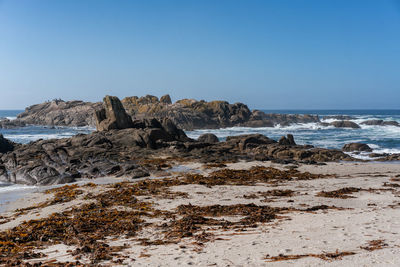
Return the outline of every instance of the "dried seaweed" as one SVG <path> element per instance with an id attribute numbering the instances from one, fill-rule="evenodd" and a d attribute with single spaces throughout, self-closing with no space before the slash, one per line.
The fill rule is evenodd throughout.
<path id="1" fill-rule="evenodd" d="M 351 194 L 355 192 L 358 192 L 362 190 L 361 188 L 350 187 L 346 187 L 344 188 L 332 191 L 322 191 L 316 194 L 320 197 L 335 198 L 339 198 L 343 199 L 354 198 L 354 196 L 350 196 L 349 194 Z"/>
<path id="2" fill-rule="evenodd" d="M 336 252 L 327 253 L 315 254 L 305 254 L 289 255 L 285 255 L 281 254 L 277 256 L 266 256 L 265 259 L 269 262 L 285 261 L 290 260 L 294 260 L 309 257 L 319 258 L 326 261 L 336 260 L 340 259 L 345 256 L 355 255 L 357 253 L 348 251 L 343 252 L 339 252 L 337 249 Z"/>
<path id="3" fill-rule="evenodd" d="M 389 245 L 385 243 L 384 240 L 380 239 L 378 240 L 374 240 L 368 241 L 367 245 L 365 246 L 360 246 L 360 248 L 369 251 L 371 251 L 383 249 L 383 248 L 388 246 Z"/>
<path id="4" fill-rule="evenodd" d="M 258 183 L 272 183 L 285 182 L 297 179 L 315 179 L 329 177 L 325 175 L 317 175 L 290 170 L 284 171 L 272 168 L 255 167 L 248 170 L 233 170 L 225 169 L 216 171 L 207 176 L 196 174 L 188 174 L 179 178 L 168 178 L 156 180 L 144 180 L 133 183 L 124 182 L 111 185 L 96 195 L 92 193 L 87 193 L 87 189 L 97 185 L 91 183 L 82 186 L 74 185 L 69 185 L 46 191 L 53 194 L 49 201 L 19 211 L 20 213 L 37 208 L 71 201 L 80 197 L 90 201 L 60 213 L 53 214 L 46 218 L 25 222 L 5 232 L 0 232 L 0 264 L 13 265 L 20 265 L 23 260 L 41 258 L 46 255 L 39 253 L 35 253 L 34 250 L 61 243 L 78 247 L 72 253 L 78 261 L 71 264 L 75 266 L 82 265 L 79 261 L 83 255 L 90 259 L 92 264 L 110 260 L 114 262 L 122 262 L 121 255 L 116 252 L 124 249 L 124 246 L 110 246 L 106 243 L 109 237 L 135 237 L 137 232 L 150 225 L 144 221 L 146 217 L 169 219 L 158 228 L 165 234 L 163 239 L 152 240 L 144 239 L 139 241 L 144 245 L 159 245 L 179 242 L 183 238 L 193 238 L 198 246 L 215 238 L 211 228 L 244 230 L 249 227 L 255 227 L 260 223 L 269 222 L 277 218 L 278 214 L 297 210 L 286 208 L 276 208 L 251 204 L 199 206 L 189 205 L 181 205 L 174 211 L 166 211 L 154 209 L 152 203 L 137 199 L 139 197 L 172 199 L 188 197 L 187 193 L 171 191 L 172 186 L 195 184 L 202 184 L 207 186 L 222 185 L 254 185 Z M 289 196 L 294 193 L 290 190 L 272 190 L 267 193 L 276 196 Z M 240 216 L 240 220 L 234 221 L 216 218 L 225 216 Z M 331 207 L 318 207 L 311 210 L 333 208 Z M 49 263 L 54 266 L 63 265 L 56 262 Z M 157 160 L 156 164 L 163 165 L 162 160 Z"/>

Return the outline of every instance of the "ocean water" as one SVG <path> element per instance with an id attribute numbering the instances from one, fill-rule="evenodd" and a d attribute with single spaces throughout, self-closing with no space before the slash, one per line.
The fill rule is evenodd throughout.
<path id="1" fill-rule="evenodd" d="M 372 148 L 374 153 L 400 153 L 400 127 L 392 126 L 375 126 L 361 125 L 360 123 L 367 120 L 379 119 L 387 121 L 396 121 L 400 123 L 400 110 L 262 110 L 268 113 L 291 114 L 308 114 L 319 115 L 322 122 L 331 122 L 337 119 L 325 118 L 323 116 L 346 115 L 351 116 L 353 121 L 361 126 L 361 129 L 340 128 L 336 128 L 332 126 L 325 127 L 315 123 L 296 124 L 283 127 L 279 126 L 273 128 L 269 127 L 260 128 L 236 127 L 212 130 L 198 130 L 186 132 L 192 138 L 196 138 L 205 133 L 213 133 L 223 141 L 227 136 L 254 133 L 260 133 L 277 140 L 284 135 L 293 134 L 297 143 L 313 145 L 317 147 L 340 149 L 345 143 L 359 142 L 368 144 Z M 362 159 L 370 159 L 367 152 L 359 155 L 352 155 Z"/>
<path id="2" fill-rule="evenodd" d="M 89 133 L 95 130 L 94 128 L 90 127 L 61 127 L 39 126 L 26 126 L 26 127 L 11 129 L 0 129 L 0 133 L 5 137 L 15 142 L 24 144 L 41 139 L 64 138 L 70 137 L 80 133 L 85 134 Z M 16 118 L 18 114 L 22 112 L 22 110 L 0 110 L 0 118 L 7 118 L 12 120 Z"/>

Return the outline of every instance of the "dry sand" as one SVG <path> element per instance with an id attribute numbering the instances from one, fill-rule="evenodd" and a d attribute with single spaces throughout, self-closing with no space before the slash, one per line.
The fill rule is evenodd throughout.
<path id="1" fill-rule="evenodd" d="M 188 193 L 189 198 L 161 199 L 152 199 L 158 209 L 171 210 L 182 204 L 189 204 L 201 206 L 218 204 L 224 205 L 253 203 L 259 205 L 268 205 L 274 207 L 282 207 L 305 208 L 320 205 L 336 206 L 342 210 L 331 209 L 312 212 L 289 212 L 279 219 L 244 232 L 214 230 L 216 240 L 206 243 L 201 247 L 193 243 L 192 238 L 185 238 L 178 244 L 143 246 L 132 240 L 122 238 L 110 241 L 110 245 L 129 244 L 128 248 L 120 252 L 128 257 L 122 265 L 139 266 L 318 266 L 400 266 L 400 180 L 400 164 L 378 163 L 329 163 L 325 165 L 300 165 L 298 171 L 322 174 L 336 174 L 336 178 L 290 181 L 278 185 L 262 184 L 254 186 L 236 186 L 225 185 L 208 187 L 196 184 L 173 186 L 172 191 Z M 0 230 L 10 229 L 25 220 L 43 218 L 54 212 L 60 212 L 88 200 L 79 199 L 29 212 L 7 223 L 0 224 Z M 265 258 L 283 255 L 303 255 L 333 253 L 338 251 L 355 253 L 338 259 L 328 260 L 307 256 L 297 259 L 272 262 Z M 62 245 L 56 245 L 40 251 L 48 255 L 47 259 L 55 259 L 59 261 L 74 261 L 74 257 L 66 251 L 73 248 Z M 342 199 L 316 196 L 320 191 L 332 191 L 348 187 L 366 189 L 351 194 L 351 198 Z M 34 193 L 14 203 L 9 207 L 20 208 L 42 202 L 50 196 L 41 193 Z M 254 166 L 265 166 L 286 169 L 290 166 L 275 164 L 268 162 L 240 162 L 227 165 L 229 169 L 248 169 Z M 247 198 L 243 197 L 275 189 L 292 190 L 296 193 L 292 196 Z M 201 164 L 187 164 L 179 169 L 205 174 L 216 169 L 203 169 Z M 160 234 L 147 228 L 139 236 L 156 239 Z M 372 251 L 368 250 L 368 242 L 379 239 L 383 247 Z M 85 190 L 106 190 L 101 186 L 94 189 L 89 188 Z M 13 212 L 9 211 L 2 216 L 11 216 Z M 104 183 L 116 181 L 109 177 Z M 236 217 L 229 220 L 237 220 L 241 217 Z M 156 224 L 158 219 L 153 219 Z"/>

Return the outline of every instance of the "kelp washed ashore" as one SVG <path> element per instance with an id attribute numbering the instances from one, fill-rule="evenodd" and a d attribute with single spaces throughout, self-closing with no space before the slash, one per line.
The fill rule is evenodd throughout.
<path id="1" fill-rule="evenodd" d="M 0 263 L 9 266 L 88 266 L 130 264 L 153 257 L 145 248 L 169 247 L 176 246 L 183 250 L 188 249 L 195 253 L 204 253 L 209 243 L 223 242 L 236 236 L 251 234 L 264 228 L 272 228 L 291 220 L 292 216 L 308 214 L 312 216 L 334 212 L 343 213 L 353 208 L 337 205 L 316 203 L 312 206 L 305 198 L 331 199 L 324 196 L 318 198 L 318 191 L 314 194 L 309 190 L 299 189 L 298 184 L 317 183 L 326 183 L 337 179 L 335 175 L 317 174 L 292 169 L 286 170 L 260 166 L 247 169 L 234 169 L 204 165 L 201 173 L 189 173 L 161 179 L 151 179 L 134 182 L 121 182 L 109 185 L 98 185 L 91 183 L 82 186 L 69 185 L 47 191 L 47 199 L 36 205 L 19 210 L 7 217 L 3 217 L 1 224 L 5 225 L 24 216 L 40 213 L 43 209 L 50 208 L 58 211 L 38 219 L 31 219 L 0 233 Z M 338 247 L 336 252 L 307 253 L 288 255 L 265 256 L 270 253 L 265 251 L 264 256 L 266 261 L 289 260 L 311 257 L 327 260 L 333 260 L 356 254 L 360 251 L 372 251 L 394 246 L 387 241 L 369 241 L 345 252 Z M 232 198 L 228 201 L 210 194 L 214 189 L 221 192 L 228 191 Z M 365 188 L 367 193 L 380 194 L 379 188 Z M 51 255 L 63 249 L 63 260 Z M 382 193 L 399 194 L 394 186 Z M 143 248 L 138 255 L 137 247 Z M 350 190 L 353 194 L 361 191 Z M 202 200 L 205 195 L 209 200 Z"/>

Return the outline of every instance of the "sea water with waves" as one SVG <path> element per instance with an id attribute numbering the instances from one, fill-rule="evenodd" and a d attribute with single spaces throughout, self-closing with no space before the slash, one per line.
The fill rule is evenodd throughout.
<path id="1" fill-rule="evenodd" d="M 288 114 L 306 114 L 319 115 L 321 122 L 329 123 L 338 120 L 331 116 L 349 116 L 351 121 L 355 122 L 361 127 L 360 129 L 342 128 L 336 128 L 333 126 L 323 126 L 317 123 L 294 124 L 289 126 L 264 127 L 262 128 L 237 127 L 212 130 L 198 130 L 187 132 L 189 137 L 196 138 L 204 133 L 213 133 L 223 140 L 228 136 L 235 135 L 255 133 L 260 133 L 276 140 L 282 136 L 288 134 L 293 134 L 295 138 L 296 143 L 304 145 L 306 144 L 324 148 L 342 149 L 343 144 L 357 142 L 366 143 L 373 149 L 373 153 L 400 153 L 400 127 L 394 126 L 362 125 L 361 123 L 368 120 L 373 120 L 396 121 L 400 124 L 400 110 L 261 110 L 267 113 Z M 362 153 L 358 155 L 353 154 L 351 155 L 361 159 L 370 159 L 367 153 Z"/>
<path id="2" fill-rule="evenodd" d="M 282 136 L 288 134 L 293 134 L 298 144 L 309 144 L 318 147 L 340 149 L 345 143 L 359 142 L 368 144 L 373 149 L 373 153 L 400 153 L 400 127 L 394 126 L 376 126 L 362 125 L 361 122 L 368 120 L 373 120 L 396 121 L 400 123 L 400 110 L 262 110 L 267 113 L 288 114 L 309 114 L 318 115 L 322 122 L 331 122 L 337 119 L 329 117 L 339 115 L 350 116 L 352 121 L 360 125 L 361 129 L 340 128 L 336 128 L 332 126 L 322 126 L 317 123 L 312 123 L 298 124 L 287 126 L 266 127 L 260 128 L 238 127 L 225 128 L 221 129 L 186 131 L 187 135 L 192 138 L 196 138 L 205 133 L 213 133 L 223 140 L 228 136 L 255 133 L 260 133 L 277 140 Z M 91 133 L 95 128 L 87 127 L 60 127 L 38 126 L 26 126 L 26 127 L 11 129 L 0 129 L 0 133 L 6 138 L 19 143 L 28 143 L 40 139 L 63 138 L 70 137 L 80 133 Z M 0 182 L 0 211 L 2 210 L 2 206 L 5 202 L 15 200 L 27 193 L 38 189 L 34 186 L 15 185 Z M 0 110 L 0 118 L 15 119 L 22 110 Z M 370 159 L 367 152 L 354 156 L 363 159 Z"/>
<path id="3" fill-rule="evenodd" d="M 18 143 L 24 144 L 41 139 L 64 138 L 73 136 L 80 133 L 89 133 L 96 129 L 89 127 L 61 127 L 39 126 L 26 126 L 26 127 L 10 129 L 0 129 L 0 133 L 6 138 Z M 0 181 L 0 212 L 4 211 L 5 208 L 5 204 L 16 200 L 28 193 L 37 191 L 38 187 L 34 186 L 18 185 Z M 19 113 L 23 112 L 23 110 L 0 110 L 0 119 L 7 119 L 11 120 L 16 119 Z"/>

